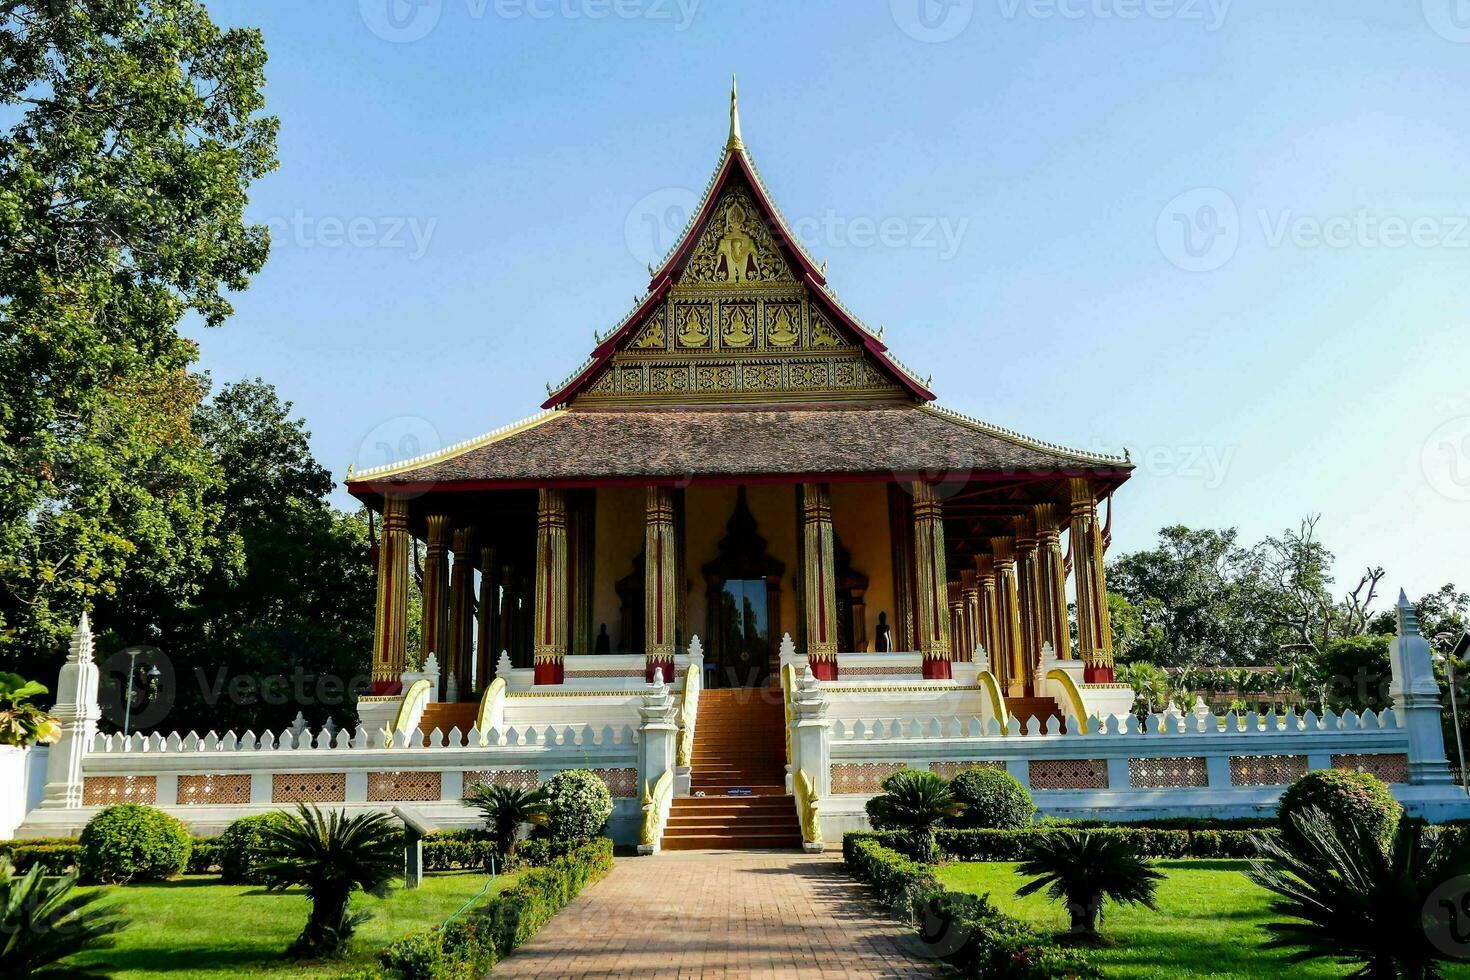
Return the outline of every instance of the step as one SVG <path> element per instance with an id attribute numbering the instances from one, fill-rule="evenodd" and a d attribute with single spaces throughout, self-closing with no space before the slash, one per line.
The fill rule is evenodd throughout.
<path id="1" fill-rule="evenodd" d="M 663 849 L 672 851 L 691 850 L 721 850 L 794 849 L 803 846 L 800 832 L 795 833 L 754 836 L 704 835 L 665 837 L 662 844 Z"/>

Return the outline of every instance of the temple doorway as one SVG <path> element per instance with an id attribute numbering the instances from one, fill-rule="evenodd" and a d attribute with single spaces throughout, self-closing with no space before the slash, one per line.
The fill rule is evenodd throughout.
<path id="1" fill-rule="evenodd" d="M 718 557 L 702 566 L 706 587 L 706 635 L 712 640 L 706 653 L 707 663 L 713 666 L 709 680 L 712 687 L 764 686 L 770 679 L 780 636 L 780 592 L 784 563 L 770 555 L 749 507 L 745 488 L 740 487 L 725 533 L 718 545 Z"/>
<path id="2" fill-rule="evenodd" d="M 730 686 L 760 686 L 766 683 L 771 646 L 767 582 L 763 579 L 727 579 L 722 584 L 719 617 L 722 684 Z"/>

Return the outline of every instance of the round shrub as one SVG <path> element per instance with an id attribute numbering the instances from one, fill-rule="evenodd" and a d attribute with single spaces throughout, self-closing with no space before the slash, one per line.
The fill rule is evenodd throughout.
<path id="1" fill-rule="evenodd" d="M 192 837 L 182 822 L 154 808 L 133 804 L 122 804 L 106 808 L 91 819 L 80 836 L 79 867 L 83 878 L 90 882 L 115 883 L 164 880 L 179 875 L 186 867 L 192 847 Z"/>
<path id="2" fill-rule="evenodd" d="M 963 812 L 949 821 L 950 825 L 958 828 L 1022 829 L 1031 825 L 1036 811 L 1030 791 L 1006 770 L 987 768 L 975 768 L 960 772 L 951 780 L 950 787 L 952 795 L 967 806 Z"/>
<path id="3" fill-rule="evenodd" d="M 240 884 L 267 884 L 258 871 L 264 862 L 263 851 L 267 829 L 272 826 L 288 825 L 292 820 L 285 812 L 279 812 L 242 817 L 231 823 L 215 841 L 222 880 L 227 883 Z"/>
<path id="4" fill-rule="evenodd" d="M 1395 832 L 1402 810 L 1385 783 L 1370 774 L 1343 770 L 1315 770 L 1302 776 L 1289 786 L 1283 794 L 1278 809 L 1283 834 L 1289 841 L 1300 841 L 1292 817 L 1313 808 L 1323 811 L 1336 827 L 1342 828 L 1350 824 L 1358 825 L 1386 843 Z"/>
<path id="5" fill-rule="evenodd" d="M 565 770 L 552 777 L 545 785 L 548 796 L 549 834 L 552 840 L 569 841 L 588 839 L 601 834 L 613 810 L 612 797 L 605 783 L 590 770 Z"/>

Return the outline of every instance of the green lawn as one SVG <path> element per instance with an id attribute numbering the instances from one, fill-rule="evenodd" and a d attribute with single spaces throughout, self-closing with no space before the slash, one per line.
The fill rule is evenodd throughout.
<path id="1" fill-rule="evenodd" d="M 116 948 L 75 958 L 77 967 L 107 963 L 109 975 L 122 979 L 167 977 L 173 980 L 240 980 L 244 977 L 305 978 L 331 977 L 355 967 L 370 964 L 382 947 L 409 933 L 440 923 L 480 893 L 489 879 L 484 873 L 465 871 L 427 875 L 422 888 L 411 892 L 398 887 L 384 900 L 360 894 L 353 898 L 353 908 L 375 914 L 355 934 L 348 958 L 330 963 L 300 964 L 283 959 L 282 952 L 304 925 L 309 901 L 298 891 L 270 893 L 259 887 L 222 885 L 217 877 L 187 877 L 171 883 L 106 888 L 110 900 L 125 907 L 132 924 L 119 935 Z M 515 875 L 497 878 L 489 895 L 509 885 Z"/>
<path id="2" fill-rule="evenodd" d="M 1158 861 L 1158 868 L 1168 877 L 1159 887 L 1159 912 L 1108 905 L 1099 929 L 1118 945 L 1094 951 L 1092 956 L 1107 976 L 1121 978 L 1255 978 L 1264 976 L 1336 978 L 1352 971 L 1330 963 L 1290 965 L 1282 953 L 1259 948 L 1268 935 L 1261 925 L 1270 920 L 1269 893 L 1247 881 L 1240 872 L 1247 862 L 1227 860 Z M 940 881 L 953 890 L 987 894 L 997 907 L 1044 929 L 1061 930 L 1068 925 L 1064 911 L 1041 895 L 1017 898 L 1014 890 L 1026 880 L 1015 874 L 1014 863 L 951 863 L 939 868 Z M 1446 975 L 1470 979 L 1470 967 L 1453 966 Z"/>

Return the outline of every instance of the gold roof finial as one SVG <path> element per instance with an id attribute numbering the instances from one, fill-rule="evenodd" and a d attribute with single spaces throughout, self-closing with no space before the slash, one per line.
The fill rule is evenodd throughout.
<path id="1" fill-rule="evenodd" d="M 730 128 L 727 143 L 727 149 L 734 151 L 740 151 L 744 149 L 742 139 L 738 105 L 738 96 L 735 73 L 732 73 L 732 79 L 730 99 Z"/>

